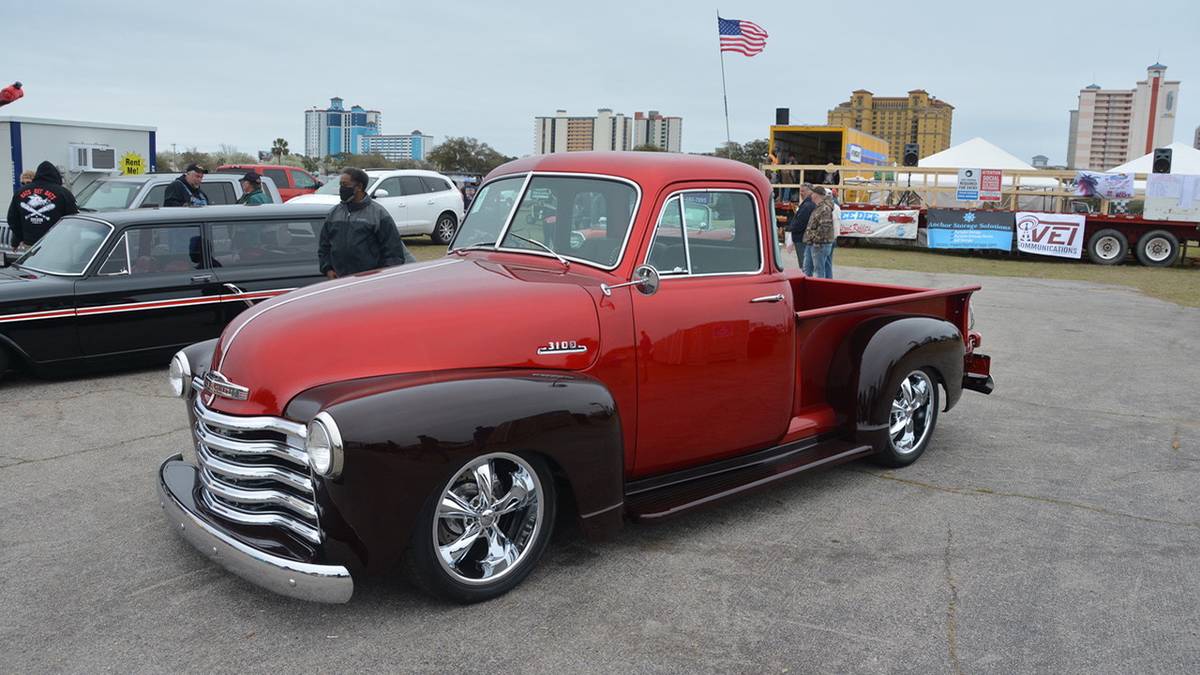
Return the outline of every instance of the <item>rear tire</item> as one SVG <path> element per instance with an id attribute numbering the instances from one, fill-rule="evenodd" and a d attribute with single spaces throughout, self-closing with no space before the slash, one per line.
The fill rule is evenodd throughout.
<path id="1" fill-rule="evenodd" d="M 1115 265 L 1124 262 L 1128 253 L 1128 240 L 1120 231 L 1109 228 L 1096 231 L 1088 241 L 1088 256 L 1093 263 L 1103 265 Z"/>
<path id="2" fill-rule="evenodd" d="M 453 213 L 449 212 L 445 212 L 440 214 L 430 235 L 433 242 L 440 245 L 447 245 L 452 241 L 457 229 L 457 221 Z"/>
<path id="3" fill-rule="evenodd" d="M 465 604 L 490 600 L 507 592 L 523 581 L 536 565 L 547 545 L 555 522 L 557 498 L 555 480 L 545 462 L 536 456 L 521 456 L 509 453 L 490 453 L 472 459 L 458 469 L 445 485 L 434 490 L 426 501 L 414 526 L 405 560 L 409 577 L 418 588 L 434 596 Z"/>
<path id="4" fill-rule="evenodd" d="M 1168 267 L 1174 264 L 1180 255 L 1180 246 L 1177 237 L 1169 231 L 1163 230 L 1154 230 L 1143 235 L 1138 241 L 1136 251 L 1136 257 L 1142 265 L 1152 267 Z"/>
<path id="5" fill-rule="evenodd" d="M 895 380 L 892 397 L 880 403 L 890 407 L 888 428 L 876 444 L 875 460 L 882 465 L 895 468 L 906 466 L 915 462 L 925 451 L 935 430 L 939 411 L 939 398 L 938 379 L 930 368 L 919 368 L 905 373 Z"/>

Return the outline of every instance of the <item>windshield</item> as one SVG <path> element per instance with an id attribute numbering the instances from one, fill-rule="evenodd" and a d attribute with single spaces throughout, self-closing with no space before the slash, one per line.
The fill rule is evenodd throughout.
<path id="1" fill-rule="evenodd" d="M 524 240 L 536 241 L 565 257 L 588 262 L 604 267 L 614 267 L 618 262 L 629 230 L 637 200 L 637 190 L 627 183 L 598 178 L 534 176 L 517 207 L 500 248 L 542 252 L 542 247 Z M 498 236 L 522 182 L 522 176 L 493 181 L 482 189 L 472 204 L 471 212 L 464 222 L 461 236 L 454 246 L 462 247 L 477 243 L 492 243 Z"/>
<path id="2" fill-rule="evenodd" d="M 315 192 L 315 194 L 334 195 L 338 195 L 340 186 L 340 176 L 335 176 L 327 181 L 319 188 Z M 371 177 L 367 188 L 366 192 L 370 193 L 380 179 L 376 177 Z"/>
<path id="3" fill-rule="evenodd" d="M 77 195 L 77 202 L 80 209 L 97 210 L 125 209 L 130 207 L 143 185 L 143 182 L 98 180 L 90 184 Z"/>
<path id="4" fill-rule="evenodd" d="M 77 275 L 82 274 L 101 246 L 112 228 L 106 224 L 81 218 L 65 217 L 52 227 L 45 236 L 17 261 L 18 265 L 38 271 L 55 274 Z"/>

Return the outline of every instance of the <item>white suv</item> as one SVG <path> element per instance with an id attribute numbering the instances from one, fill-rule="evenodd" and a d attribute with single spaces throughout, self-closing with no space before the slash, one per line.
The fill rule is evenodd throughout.
<path id="1" fill-rule="evenodd" d="M 367 193 L 389 211 L 401 235 L 429 235 L 436 244 L 449 244 L 465 212 L 462 196 L 449 179 L 437 172 L 424 170 L 368 170 L 369 181 Z M 313 193 L 296 197 L 285 204 L 292 205 L 319 203 L 333 205 L 339 201 L 339 182 L 332 179 Z"/>

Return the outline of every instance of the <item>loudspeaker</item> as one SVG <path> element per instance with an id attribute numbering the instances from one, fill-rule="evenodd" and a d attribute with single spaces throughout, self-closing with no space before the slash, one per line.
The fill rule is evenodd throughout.
<path id="1" fill-rule="evenodd" d="M 1168 174 L 1171 172 L 1172 154 L 1172 148 L 1155 148 L 1153 154 L 1152 173 Z"/>
<path id="2" fill-rule="evenodd" d="M 904 145 L 903 158 L 903 166 L 917 166 L 919 161 L 919 145 L 914 143 L 909 143 Z"/>
<path id="3" fill-rule="evenodd" d="M 790 112 L 789 108 L 776 108 L 776 125 L 788 125 L 789 123 Z"/>

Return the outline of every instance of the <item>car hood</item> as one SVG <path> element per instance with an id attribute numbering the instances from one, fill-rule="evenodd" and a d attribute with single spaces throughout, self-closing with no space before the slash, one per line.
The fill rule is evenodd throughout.
<path id="1" fill-rule="evenodd" d="M 244 312 L 225 329 L 210 366 L 225 378 L 250 390 L 248 401 L 217 398 L 209 405 L 230 414 L 281 415 L 291 398 L 312 387 L 335 382 L 384 375 L 469 369 L 508 368 L 585 369 L 599 353 L 599 324 L 593 292 L 599 295 L 595 279 L 550 267 L 506 265 L 486 260 L 452 256 L 436 261 L 383 269 L 311 286 L 275 298 Z"/>
<path id="2" fill-rule="evenodd" d="M 309 193 L 300 195 L 288 200 L 286 203 L 290 205 L 295 204 L 327 204 L 331 206 L 335 205 L 341 201 L 338 195 Z"/>

